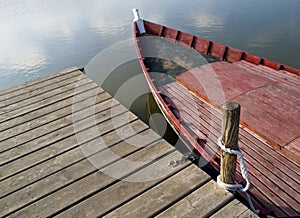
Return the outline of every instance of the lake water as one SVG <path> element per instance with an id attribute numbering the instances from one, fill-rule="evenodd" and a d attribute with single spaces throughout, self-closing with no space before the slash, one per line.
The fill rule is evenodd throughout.
<path id="1" fill-rule="evenodd" d="M 132 34 L 131 25 L 132 17 L 131 8 L 136 7 L 140 9 L 141 16 L 146 19 L 214 40 L 294 67 L 300 68 L 300 0 L 242 0 L 197 0 L 193 1 L 175 0 L 156 1 L 138 0 L 117 1 L 113 0 L 66 0 L 62 1 L 58 0 L 0 0 L 0 90 L 71 66 L 84 67 L 97 54 L 110 46 L 123 40 L 130 39 Z"/>
<path id="2" fill-rule="evenodd" d="M 87 72 L 95 81 L 120 99 L 122 103 L 127 104 L 139 115 L 143 117 L 144 107 L 135 106 L 136 99 L 143 99 L 147 91 L 147 85 L 141 75 L 141 70 L 137 61 L 132 42 L 132 8 L 139 8 L 142 18 L 226 44 L 231 46 L 300 69 L 300 1 L 296 0 L 225 0 L 197 0 L 193 1 L 177 0 L 154 1 L 138 0 L 117 1 L 113 0 L 63 0 L 0 0 L 0 90 L 73 66 L 90 68 Z M 93 67 L 89 67 L 89 63 L 93 59 L 92 63 L 97 62 L 103 73 L 94 71 Z M 119 87 L 125 87 L 121 92 Z M 122 94 L 127 92 L 127 97 Z"/>

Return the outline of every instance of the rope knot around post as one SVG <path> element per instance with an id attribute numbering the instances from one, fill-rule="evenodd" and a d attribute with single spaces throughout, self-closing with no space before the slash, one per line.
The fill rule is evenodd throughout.
<path id="1" fill-rule="evenodd" d="M 222 136 L 218 140 L 217 144 L 221 149 L 221 163 L 220 174 L 217 178 L 217 183 L 221 186 L 230 191 L 236 192 L 235 191 L 239 190 L 245 193 L 251 209 L 257 214 L 261 211 L 255 209 L 252 202 L 250 197 L 247 191 L 250 187 L 250 176 L 249 176 L 244 158 L 240 148 L 238 144 L 239 124 L 240 120 L 240 112 L 241 108 L 239 104 L 234 102 L 229 102 L 223 105 L 222 133 Z M 237 184 L 235 180 L 236 168 L 236 162 L 237 156 L 239 156 L 240 162 L 240 167 L 243 178 L 246 180 L 246 185 L 244 188 L 242 184 Z"/>

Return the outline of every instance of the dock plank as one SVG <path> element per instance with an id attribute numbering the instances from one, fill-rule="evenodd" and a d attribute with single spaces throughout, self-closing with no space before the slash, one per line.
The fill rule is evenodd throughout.
<path id="1" fill-rule="evenodd" d="M 0 127 L 0 216 L 17 217 L 59 216 L 63 217 L 78 216 L 96 216 L 113 215 L 122 216 L 124 208 L 131 205 L 138 205 L 137 215 L 150 214 L 158 214 L 171 207 L 175 203 L 182 200 L 196 190 L 200 190 L 202 186 L 208 183 L 215 183 L 207 174 L 182 156 L 174 147 L 169 144 L 117 101 L 78 70 L 74 68 L 69 71 L 64 71 L 0 92 L 0 100 L 3 104 L 2 109 L 9 110 L 1 116 Z M 176 167 L 169 164 L 175 160 L 179 162 Z M 142 204 L 149 204 L 146 212 Z M 221 209 L 218 204 L 214 204 L 216 210 Z M 222 190 L 231 196 L 228 191 Z M 52 91 L 46 92 L 47 88 Z"/>
<path id="2" fill-rule="evenodd" d="M 50 113 L 47 113 L 46 115 L 39 117 L 35 119 L 30 122 L 23 122 L 22 124 L 15 126 L 9 128 L 0 132 L 0 139 L 1 137 L 0 143 L 5 140 L 9 138 L 11 138 L 29 131 L 34 131 L 34 129 L 65 117 L 70 116 L 77 112 L 78 111 L 73 111 L 72 109 L 76 103 L 76 102 L 72 103 L 72 102 L 69 103 L 71 104 L 66 107 L 61 108 L 57 110 L 53 110 L 53 107 L 49 106 Z M 114 101 L 106 101 L 107 100 L 111 99 L 111 96 L 106 93 L 103 93 L 99 95 L 98 94 L 97 99 L 91 104 L 96 104 L 96 106 L 100 106 L 102 102 L 106 100 L 105 104 L 111 104 L 112 107 L 113 105 Z M 88 105 L 92 102 L 88 99 L 77 103 L 82 105 L 82 110 L 86 110 L 89 111 L 88 106 L 94 106 L 92 105 Z M 69 101 L 66 100 L 64 103 L 65 106 Z M 6 124 L 9 126 L 10 123 Z M 71 100 L 73 99 L 68 99 Z"/>
<path id="3" fill-rule="evenodd" d="M 57 216 L 62 217 L 72 217 L 76 216 L 85 217 L 90 217 L 103 216 L 108 213 L 121 206 L 158 184 L 170 177 L 191 164 L 192 163 L 188 161 L 181 164 L 176 167 L 170 167 L 169 162 L 173 160 L 180 159 L 182 155 L 178 152 L 174 152 L 168 155 L 154 163 L 144 168 L 143 171 L 139 171 L 134 174 L 130 176 L 125 180 L 123 180 L 104 190 L 81 202 L 77 205 L 69 208 Z M 145 174 L 150 179 L 144 180 L 146 181 L 134 182 L 136 176 L 141 177 L 141 174 Z"/>
<path id="4" fill-rule="evenodd" d="M 210 179 L 208 175 L 203 172 L 199 171 L 197 167 L 191 165 L 191 166 L 183 170 L 177 174 L 170 178 L 166 180 L 157 186 L 147 191 L 133 200 L 126 204 L 118 208 L 112 212 L 103 217 L 136 217 L 142 214 L 147 217 L 155 216 L 155 212 L 160 211 L 182 198 L 198 187 L 204 184 Z"/>
<path id="5" fill-rule="evenodd" d="M 68 74 L 72 74 L 74 71 L 78 71 L 79 69 L 76 67 L 71 67 L 64 70 L 41 77 L 41 78 L 26 82 L 22 84 L 20 84 L 16 86 L 11 87 L 7 89 L 3 90 L 0 91 L 0 101 L 10 98 L 11 96 L 15 96 L 29 92 L 36 89 L 40 87 L 43 87 L 45 82 L 56 83 L 54 82 L 61 79 L 60 77 Z"/>
<path id="6" fill-rule="evenodd" d="M 20 157 L 17 155 L 22 155 L 31 151 L 30 148 L 27 152 L 24 148 L 25 146 L 29 148 L 33 146 L 33 150 L 42 147 L 42 144 L 35 144 L 35 140 L 43 140 L 44 138 L 49 139 L 48 135 L 52 133 L 56 130 L 64 128 L 70 128 L 74 129 L 75 125 L 78 131 L 82 129 L 86 128 L 92 125 L 93 121 L 100 122 L 111 117 L 110 110 L 110 106 L 116 106 L 115 110 L 118 110 L 120 114 L 126 112 L 126 108 L 121 105 L 113 105 L 118 103 L 113 100 L 109 100 L 98 104 L 99 107 L 96 107 L 98 113 L 94 114 L 86 114 L 87 116 L 86 118 L 76 122 L 73 119 L 74 114 L 70 114 L 62 118 L 49 123 L 45 125 L 41 126 L 36 129 L 29 130 L 23 134 L 17 135 L 13 137 L 9 137 L 7 140 L 1 141 L 1 157 L 11 154 L 13 152 L 15 158 Z M 12 151 L 13 148 L 19 148 L 22 147 L 22 149 L 15 149 Z M 92 112 L 90 109 L 85 110 Z M 6 163 L 1 161 L 1 165 L 2 164 Z M 69 132 L 65 132 L 66 135 Z M 19 154 L 15 154 L 16 151 Z"/>
<path id="7" fill-rule="evenodd" d="M 147 161 L 151 161 L 170 151 L 175 150 L 170 146 L 166 146 L 165 141 L 158 141 L 141 150 L 139 150 L 128 157 L 132 161 L 139 161 L 139 163 L 145 160 L 145 163 L 139 164 L 135 164 L 130 169 L 125 166 L 126 170 L 121 172 L 123 173 L 117 175 L 121 177 L 114 177 L 109 173 L 105 172 L 112 170 L 119 170 L 120 165 L 124 166 L 123 160 L 112 163 L 117 160 L 115 155 L 111 155 L 111 151 L 106 150 L 106 152 L 95 154 L 84 161 L 63 170 L 60 175 L 54 175 L 47 178 L 26 188 L 26 190 L 19 191 L 19 197 L 10 195 L 11 199 L 21 199 L 17 204 L 6 199 L 6 207 L 2 209 L 2 215 L 10 214 L 19 207 L 24 208 L 13 214 L 12 217 L 24 216 L 24 212 L 31 216 L 35 216 L 39 215 L 44 217 L 70 204 L 76 199 L 80 199 L 82 195 L 88 195 L 99 189 L 102 189 L 112 183 L 119 180 L 115 178 L 121 178 L 137 170 L 144 165 Z M 123 154 L 123 158 L 127 154 L 131 150 L 119 149 Z M 63 201 L 59 201 L 60 204 L 49 199 L 63 199 Z M 27 196 L 24 200 L 25 202 L 22 202 L 24 196 Z M 103 169 L 102 169 L 105 165 L 109 165 Z M 25 201 L 29 199 L 30 203 Z M 5 210 L 9 207 L 9 211 Z M 122 156 L 116 156 L 119 158 Z M 95 161 L 91 161 L 92 158 Z"/>
<path id="8" fill-rule="evenodd" d="M 72 84 L 61 88 L 60 89 L 57 94 L 52 96 L 48 98 L 46 98 L 32 104 L 30 104 L 12 111 L 5 108 L 2 111 L 0 122 L 1 123 L 8 120 L 18 117 L 22 116 L 25 114 L 35 110 L 49 105 L 55 102 L 63 100 L 67 97 L 74 95 L 75 87 L 76 89 L 76 84 Z M 81 86 L 89 87 L 91 89 L 97 86 L 89 79 L 86 79 L 86 83 Z"/>
<path id="9" fill-rule="evenodd" d="M 7 96 L 7 99 L 0 101 L 0 108 L 8 108 L 8 110 L 11 110 L 24 105 L 25 104 L 29 104 L 30 102 L 37 101 L 40 99 L 44 98 L 43 95 L 48 95 L 45 93 L 51 92 L 55 91 L 54 90 L 59 88 L 73 83 L 83 77 L 81 71 L 72 71 L 74 72 L 64 75 L 60 76 L 54 84 L 52 80 L 43 83 L 43 86 L 39 87 L 39 86 L 30 87 L 33 89 L 28 92 L 27 93 L 24 89 L 19 95 L 16 95 L 16 93 L 11 93 L 13 94 Z M 25 102 L 27 103 L 23 102 L 22 101 L 27 101 Z"/>
<path id="10" fill-rule="evenodd" d="M 25 107 L 31 107 L 31 105 L 37 105 L 42 103 L 40 101 L 48 100 L 47 99 L 55 97 L 63 92 L 72 91 L 74 92 L 78 82 L 83 79 L 86 82 L 83 84 L 87 84 L 93 82 L 88 78 L 80 75 L 80 72 L 77 73 L 79 74 L 75 79 L 71 78 L 68 80 L 74 82 L 65 83 L 61 86 L 55 88 L 49 91 L 33 97 L 30 97 L 30 93 L 29 92 L 29 96 L 24 96 L 25 98 L 24 100 L 20 100 L 15 102 L 13 101 L 14 99 L 12 97 L 12 102 L 4 105 L 0 108 L 0 115 L 3 115 L 9 113 L 7 112 L 17 111 Z"/>
<path id="11" fill-rule="evenodd" d="M 105 91 L 99 89 L 96 85 L 94 88 L 90 89 L 90 87 L 85 87 L 88 89 L 76 93 L 78 97 L 79 101 L 74 99 L 74 95 L 67 96 L 66 98 L 61 100 L 55 101 L 51 104 L 46 107 L 43 107 L 25 114 L 24 115 L 23 114 L 21 119 L 12 119 L 1 123 L 0 127 L 0 131 L 4 131 L 22 124 L 27 123 L 41 117 L 47 117 L 49 113 L 50 114 L 62 109 L 66 107 L 69 107 L 74 104 L 78 104 L 82 101 L 87 101 L 88 103 L 90 98 L 100 97 L 98 95 Z M 99 90 L 101 93 L 98 93 Z M 89 106 L 89 104 L 86 105 Z"/>
<path id="12" fill-rule="evenodd" d="M 18 156 L 18 158 L 14 158 L 15 161 L 24 156 L 41 149 L 46 147 L 53 144 L 58 141 L 62 141 L 60 139 L 56 139 L 59 133 L 57 132 L 53 132 L 55 133 L 50 135 L 46 135 L 33 141 L 33 143 L 29 143 L 29 147 L 25 146 L 28 144 L 25 144 L 24 148 L 20 149 L 21 150 L 15 149 L 11 150 L 12 156 L 13 154 L 17 156 Z M 131 121 L 137 120 L 136 119 L 136 117 L 129 113 L 123 113 L 118 117 L 117 117 L 119 121 L 117 124 L 113 123 L 111 120 L 107 120 L 106 122 L 101 125 L 97 126 L 97 131 L 91 131 L 92 128 L 93 130 L 93 126 L 88 126 L 85 128 L 89 128 L 92 135 L 92 137 L 96 137 L 100 133 L 104 134 L 108 131 L 111 131 L 111 129 L 120 127 Z M 11 161 L 7 163 L 13 163 L 10 165 L 6 164 L 2 166 L 3 172 L 7 169 L 9 173 L 5 174 L 1 172 L 1 180 L 3 180 L 23 170 L 24 165 L 15 165 L 15 163 Z M 70 132 L 65 132 L 65 129 L 63 129 L 62 134 L 62 136 L 66 135 L 66 137 L 68 137 L 74 134 L 73 130 L 74 130 L 73 126 L 69 126 L 67 127 L 69 131 Z M 85 132 L 78 132 L 77 138 L 78 137 L 82 138 L 81 134 L 85 137 Z M 16 171 L 11 171 L 11 165 L 19 167 Z M 39 149 L 36 149 L 35 142 L 38 142 L 37 141 L 42 143 L 39 144 Z M 88 121 L 84 120 L 86 121 L 85 125 L 91 124 Z M 21 155 L 18 155 L 20 151 Z M 32 164 L 30 162 L 29 166 Z M 27 150 L 30 149 L 30 151 Z"/>
<path id="13" fill-rule="evenodd" d="M 217 209 L 222 207 L 226 204 L 233 199 L 233 195 L 229 193 L 223 189 L 217 186 L 217 184 L 211 181 L 206 184 L 198 189 L 182 200 L 173 205 L 169 208 L 156 217 L 207 217 L 213 214 Z"/>
<path id="14" fill-rule="evenodd" d="M 78 144 L 76 137 L 69 137 L 65 140 L 63 140 L 45 148 L 17 160 L 8 165 L 3 168 L 3 173 L 15 172 L 11 178 L 1 181 L 2 186 L 0 188 L 0 198 L 10 194 L 35 182 L 42 179 L 82 160 L 104 149 L 94 146 L 94 149 L 90 149 L 95 152 L 85 156 L 82 153 L 82 149 L 87 149 L 93 145 L 105 142 L 106 147 L 109 148 L 114 145 L 120 143 L 125 138 L 120 138 L 116 131 L 109 132 L 101 136 L 100 140 L 98 136 L 90 135 L 86 132 L 87 141 L 81 144 Z M 143 139 L 149 143 L 158 139 L 157 135 L 152 132 L 144 123 L 138 120 L 116 129 L 126 134 L 126 141 L 133 141 L 142 145 L 143 143 L 141 139 L 143 135 Z M 123 144 L 124 149 L 127 147 Z M 130 130 L 134 129 L 134 131 Z"/>
<path id="15" fill-rule="evenodd" d="M 248 213 L 249 209 L 239 201 L 235 199 L 234 199 L 224 207 L 216 213 L 211 216 L 211 218 L 220 218 L 227 217 L 246 218 L 253 218 L 258 217 L 257 215 L 252 213 L 253 212 Z"/>

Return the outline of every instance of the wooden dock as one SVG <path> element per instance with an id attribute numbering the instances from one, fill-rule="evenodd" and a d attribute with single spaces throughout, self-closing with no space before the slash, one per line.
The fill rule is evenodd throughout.
<path id="1" fill-rule="evenodd" d="M 230 193 L 217 186 L 215 181 L 208 175 L 189 161 L 183 159 L 181 154 L 153 131 L 145 124 L 76 68 L 71 68 L 0 92 L 0 216 L 19 217 L 43 217 L 50 216 L 73 217 L 94 217 L 98 216 L 117 217 L 144 217 L 148 216 L 171 217 L 203 217 L 207 216 L 220 217 L 256 217 L 253 213 Z M 178 160 L 178 166 L 170 166 L 170 162 Z"/>

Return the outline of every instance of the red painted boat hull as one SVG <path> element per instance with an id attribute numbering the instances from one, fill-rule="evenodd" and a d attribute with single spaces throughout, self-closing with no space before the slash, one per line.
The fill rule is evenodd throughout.
<path id="1" fill-rule="evenodd" d="M 144 21 L 144 26 L 147 34 L 165 38 L 174 42 L 183 44 L 196 50 L 204 54 L 209 55 L 222 61 L 226 61 L 223 63 L 235 63 L 239 66 L 233 65 L 238 69 L 247 68 L 247 64 L 258 66 L 269 69 L 274 75 L 277 72 L 281 74 L 284 73 L 292 75 L 296 78 L 295 80 L 299 79 L 300 70 L 263 58 L 251 54 L 231 47 L 196 36 L 167 27 L 147 21 Z M 219 151 L 213 154 L 206 149 L 201 142 L 195 138 L 189 129 L 181 121 L 180 117 L 178 117 L 170 107 L 170 102 L 167 102 L 163 97 L 161 90 L 154 84 L 149 71 L 145 64 L 144 58 L 141 53 L 141 49 L 138 43 L 138 39 L 140 36 L 136 23 L 133 24 L 134 40 L 139 61 L 154 98 L 166 119 L 177 133 L 179 135 L 203 157 L 217 170 L 219 170 Z M 290 151 L 280 144 L 288 145 L 287 141 L 297 149 L 298 143 L 299 142 L 295 141 L 298 137 L 297 126 L 294 135 L 287 135 L 281 143 L 274 141 L 267 135 L 257 130 L 251 122 L 246 122 L 242 120 L 240 125 L 242 125 L 267 144 L 272 146 L 276 149 L 280 149 L 292 159 L 298 163 L 300 163 L 300 156 L 291 151 Z M 185 72 L 177 77 L 177 82 L 182 84 L 194 94 L 206 102 L 213 107 L 220 109 L 220 104 L 225 102 L 218 102 L 203 95 L 201 91 L 197 90 L 198 87 L 193 87 L 193 81 L 188 81 L 188 76 L 189 72 Z M 268 81 L 266 80 L 259 84 L 255 88 L 255 84 L 250 85 L 250 89 L 246 84 L 239 90 L 235 91 L 237 96 L 243 95 L 251 90 L 255 90 L 261 86 L 266 86 L 274 83 L 274 81 Z M 273 209 L 265 208 L 265 205 L 255 202 L 255 206 L 265 213 L 268 213 Z M 236 177 L 237 182 L 242 182 L 243 180 L 240 173 Z M 210 66 L 218 68 L 220 64 L 217 63 Z M 260 75 L 255 75 L 252 79 L 257 77 L 258 82 L 260 79 Z M 274 215 L 281 216 L 281 212 L 274 212 Z M 290 142 L 288 137 L 296 139 Z M 239 63 L 246 63 L 245 65 L 238 65 Z M 201 70 L 205 72 L 205 65 Z M 232 67 L 228 64 L 227 70 Z M 224 70 L 226 70 L 226 64 L 224 64 Z M 230 95 L 232 92 L 224 93 Z M 227 100 L 231 98 L 227 97 L 224 99 Z M 246 76 L 243 80 L 247 80 Z M 289 211 L 285 213 L 289 215 Z M 299 116 L 296 111 L 296 116 Z"/>

